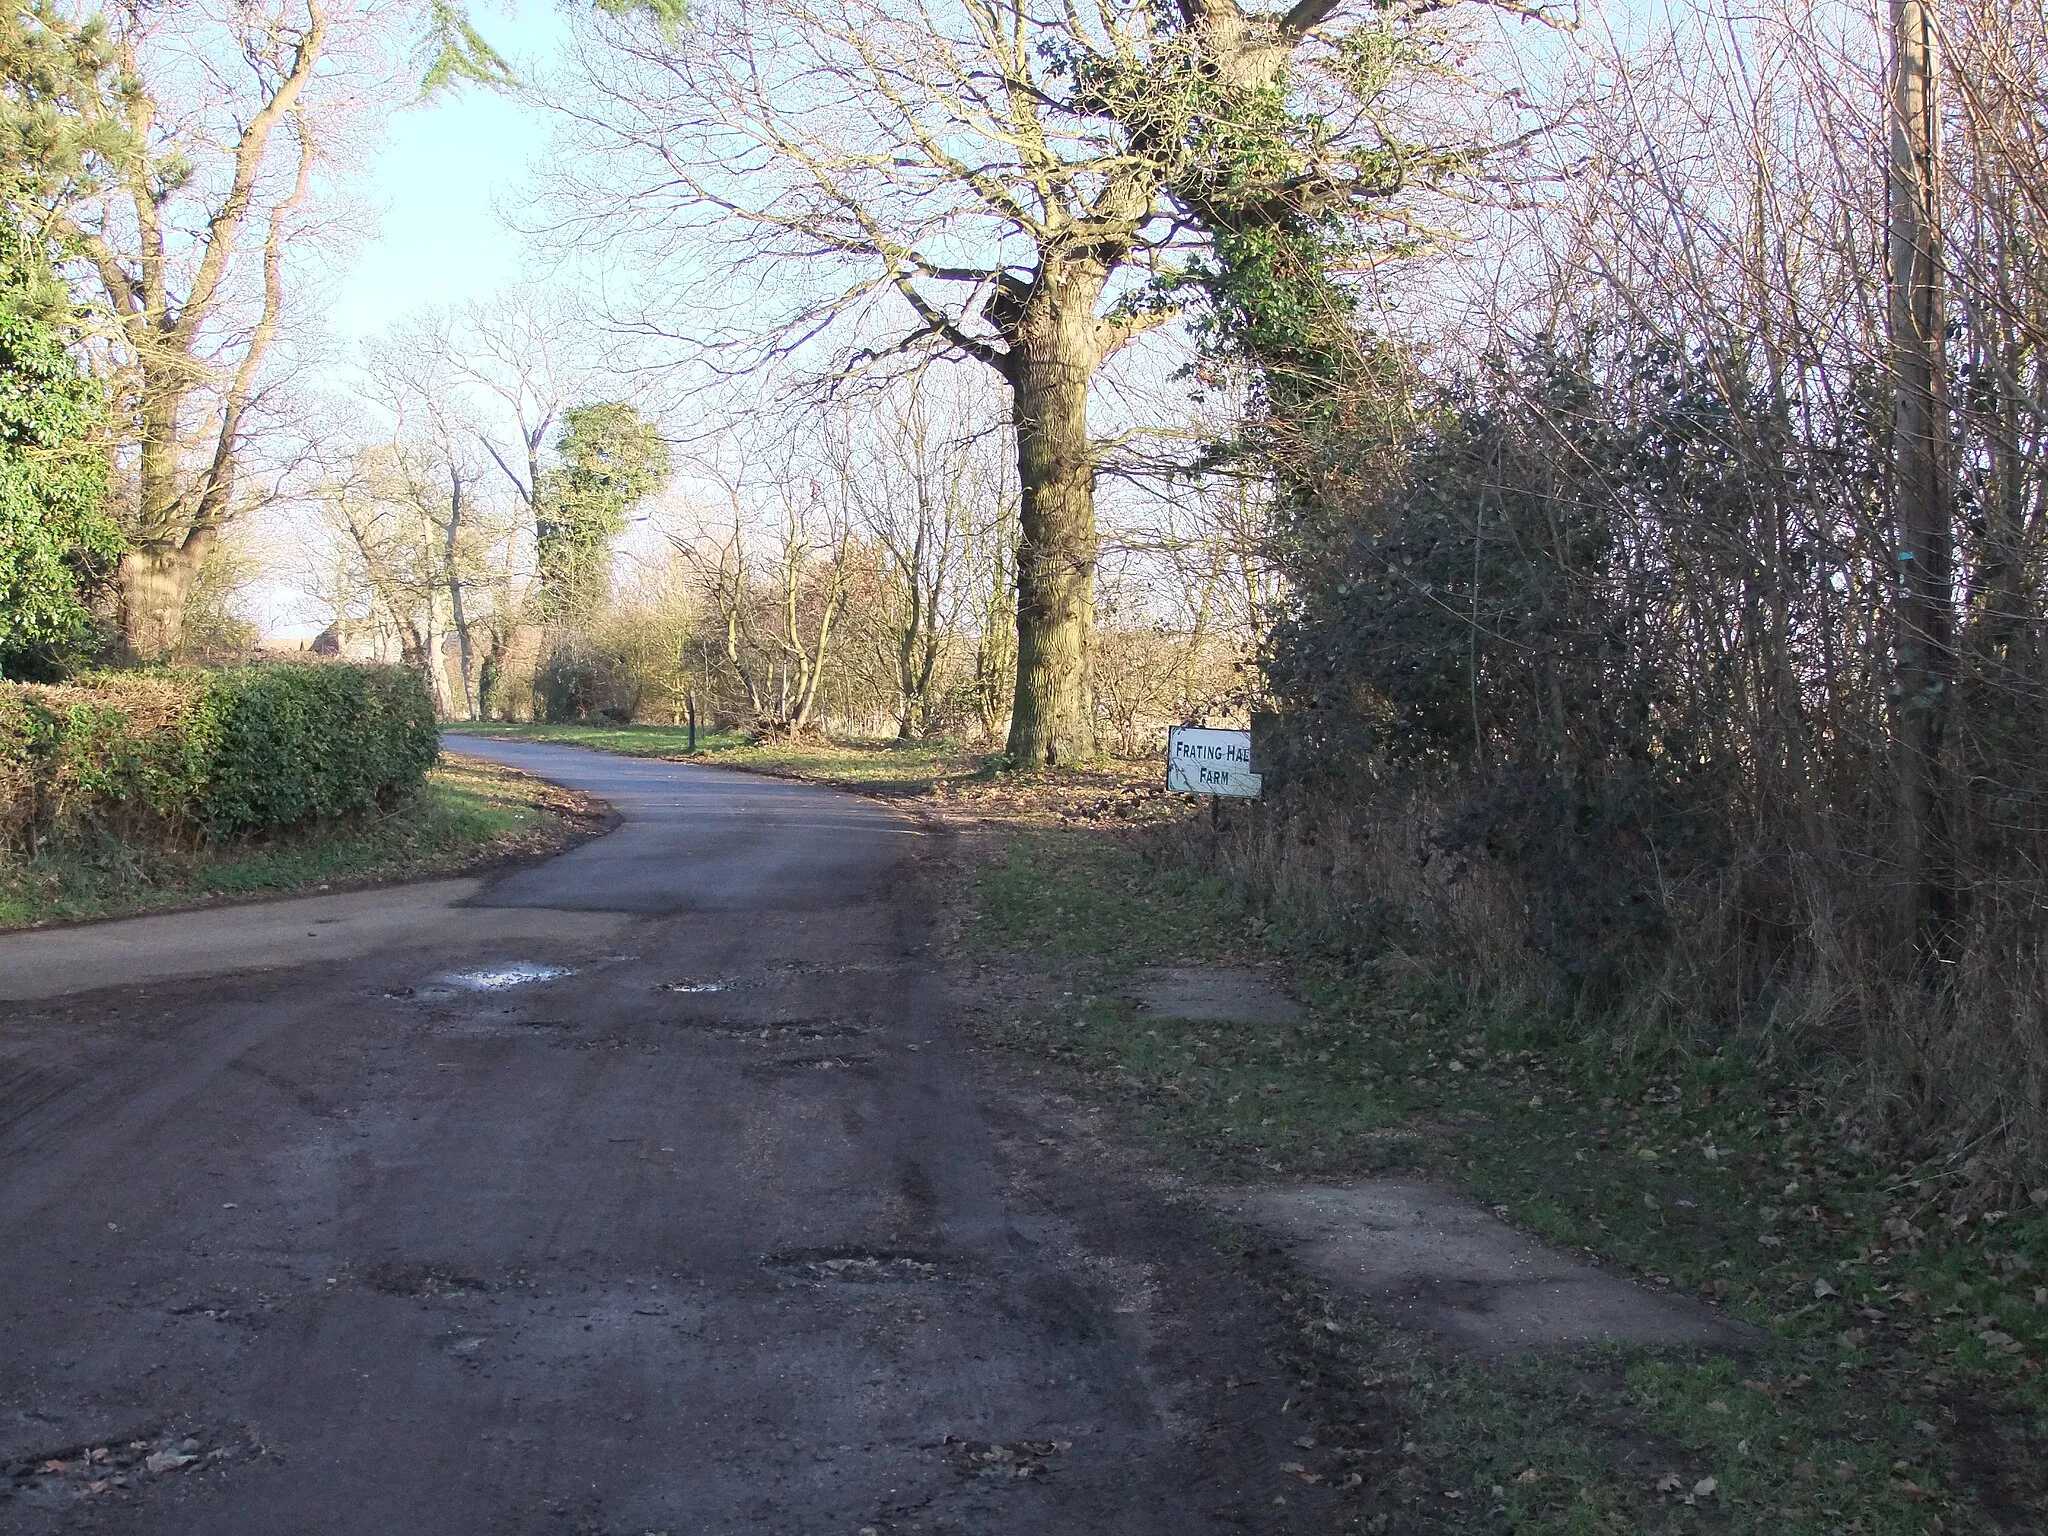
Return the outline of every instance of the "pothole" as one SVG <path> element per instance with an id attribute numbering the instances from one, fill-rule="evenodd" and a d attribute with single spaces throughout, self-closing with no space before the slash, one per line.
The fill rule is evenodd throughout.
<path id="1" fill-rule="evenodd" d="M 675 1018 L 660 1021 L 664 1026 L 691 1030 L 732 1040 L 774 1043 L 793 1042 L 817 1042 L 858 1038 L 871 1032 L 870 1027 L 827 1018 L 800 1018 L 765 1021 L 761 1023 L 690 1018 Z"/>
<path id="2" fill-rule="evenodd" d="M 432 1261 L 391 1261 L 372 1266 L 363 1273 L 363 1281 L 369 1288 L 386 1294 L 429 1297 L 436 1296 L 483 1294 L 490 1289 L 487 1283 L 448 1264 Z"/>
<path id="3" fill-rule="evenodd" d="M 762 1262 L 768 1270 L 815 1283 L 866 1284 L 919 1283 L 936 1279 L 940 1273 L 939 1262 L 912 1254 L 881 1252 L 814 1251 L 765 1256 Z"/>
<path id="4" fill-rule="evenodd" d="M 6 1495 L 32 1506 L 57 1509 L 95 1498 L 117 1498 L 164 1477 L 188 1474 L 227 1459 L 261 1454 L 243 1437 L 218 1433 L 170 1431 L 155 1427 L 36 1453 L 6 1464 L 0 1471 Z"/>
<path id="5" fill-rule="evenodd" d="M 957 1471 L 964 1476 L 1001 1481 L 1039 1477 L 1048 1472 L 1050 1459 L 1070 1447 L 1071 1442 L 1050 1440 L 997 1443 L 970 1440 L 948 1434 L 941 1439 L 940 1446 Z"/>
<path id="6" fill-rule="evenodd" d="M 915 962 L 899 960 L 884 962 L 858 962 L 791 961 L 769 965 L 756 975 L 744 977 L 700 977 L 682 978 L 659 984 L 655 990 L 692 995 L 771 988 L 795 978 L 843 975 L 897 974 L 911 968 Z"/>
<path id="7" fill-rule="evenodd" d="M 728 1032 L 735 1038 L 764 1041 L 821 1041 L 859 1038 L 872 1032 L 867 1026 L 824 1020 L 791 1021 L 761 1026 L 735 1026 Z M 863 1063 L 870 1058 L 853 1058 Z"/>
<path id="8" fill-rule="evenodd" d="M 915 962 L 907 960 L 854 962 L 794 961 L 779 963 L 768 968 L 768 974 L 776 976 L 895 973 L 911 968 Z"/>
<path id="9" fill-rule="evenodd" d="M 479 1367 L 483 1364 L 487 1341 L 484 1336 L 472 1334 L 455 1334 L 448 1338 L 445 1345 L 448 1354 L 459 1364 L 471 1367 Z"/>
<path id="10" fill-rule="evenodd" d="M 266 1294 L 254 1300 L 217 1300 L 212 1303 L 196 1301 L 167 1308 L 167 1315 L 183 1319 L 202 1320 L 227 1326 L 260 1327 L 275 1304 Z"/>
<path id="11" fill-rule="evenodd" d="M 866 1055 L 827 1053 L 778 1058 L 772 1061 L 751 1064 L 741 1070 L 751 1076 L 785 1076 L 839 1072 L 861 1073 L 870 1069 L 873 1058 Z"/>

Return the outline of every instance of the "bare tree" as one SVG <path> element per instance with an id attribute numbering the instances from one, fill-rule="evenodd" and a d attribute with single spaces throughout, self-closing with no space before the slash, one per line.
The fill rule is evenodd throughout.
<path id="1" fill-rule="evenodd" d="M 785 441 L 779 448 L 764 444 L 750 462 L 748 482 L 725 477 L 715 464 L 698 466 L 705 478 L 724 481 L 730 523 L 714 536 L 669 534 L 672 547 L 696 569 L 704 606 L 715 619 L 722 656 L 757 726 L 800 734 L 811 727 L 848 598 L 855 519 L 847 476 L 832 474 L 832 465 L 805 462 L 800 443 Z"/>
<path id="2" fill-rule="evenodd" d="M 1003 514 L 1003 467 L 988 450 L 990 434 L 974 421 L 975 397 L 943 369 L 920 369 L 877 398 L 836 413 L 826 422 L 827 453 L 866 534 L 880 548 L 888 611 L 876 616 L 890 654 L 897 702 L 897 735 L 904 741 L 930 731 L 950 652 L 960 638 L 963 617 L 972 599 L 972 550 Z"/>
<path id="3" fill-rule="evenodd" d="M 1889 310 L 1894 401 L 1892 472 L 1900 583 L 1896 648 L 1904 821 L 1900 841 L 1915 930 L 1923 942 L 1944 945 L 1952 911 L 1949 823 L 1944 782 L 1944 740 L 1956 679 L 1954 657 L 1952 495 L 1950 491 L 1939 180 L 1938 28 L 1932 0 L 1891 0 L 1891 143 L 1888 182 Z"/>
<path id="4" fill-rule="evenodd" d="M 425 674 L 438 715 L 457 714 L 441 650 L 450 624 L 446 506 L 431 478 L 432 470 L 393 446 L 359 449 L 320 489 L 319 498 L 341 540 L 338 607 L 362 603 L 374 623 L 388 628 L 398 641 L 402 661 Z"/>
<path id="5" fill-rule="evenodd" d="M 992 368 L 1008 391 L 1022 505 L 1016 564 L 1016 686 L 1008 749 L 1020 763 L 1065 763 L 1094 751 L 1089 669 L 1097 541 L 1089 388 L 1103 362 L 1175 313 L 1172 278 L 1226 185 L 1241 214 L 1267 196 L 1326 215 L 1391 195 L 1404 175 L 1367 151 L 1390 146 L 1385 117 L 1358 103 L 1359 51 L 1319 38 L 1313 49 L 1329 99 L 1351 103 L 1284 154 L 1239 155 L 1244 133 L 1285 140 L 1288 67 L 1335 8 L 1335 0 L 1302 0 L 1286 13 L 1246 13 L 1232 0 L 1188 0 L 1177 10 L 1107 4 L 1037 7 L 1028 0 L 917 0 L 907 9 L 877 0 L 774 0 L 704 6 L 680 49 L 647 30 L 600 18 L 575 86 L 554 96 L 578 141 L 561 170 L 565 229 L 635 241 L 656 258 L 721 240 L 733 323 L 721 339 L 757 341 L 755 356 L 795 357 L 839 319 L 861 332 L 846 367 L 936 346 Z M 1366 26 L 1376 37 L 1400 30 L 1408 14 L 1377 14 Z"/>

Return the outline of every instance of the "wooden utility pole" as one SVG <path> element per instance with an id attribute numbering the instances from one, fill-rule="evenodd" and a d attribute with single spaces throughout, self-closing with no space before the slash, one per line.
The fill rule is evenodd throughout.
<path id="1" fill-rule="evenodd" d="M 1901 789 L 1901 870 L 1910 928 L 1922 948 L 1937 954 L 1953 916 L 1955 882 L 1943 758 L 1955 683 L 1952 575 L 1952 506 L 1949 492 L 1939 194 L 1938 21 L 1933 0 L 1892 0 L 1888 204 L 1889 312 L 1894 398 L 1892 485 L 1898 563 L 1895 648 L 1895 715 Z"/>

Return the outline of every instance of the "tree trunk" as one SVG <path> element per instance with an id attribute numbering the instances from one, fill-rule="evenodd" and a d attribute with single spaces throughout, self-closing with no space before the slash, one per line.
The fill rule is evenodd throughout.
<path id="1" fill-rule="evenodd" d="M 1954 684 L 1953 537 L 1946 464 L 1947 421 L 1939 235 L 1936 23 L 1931 0 L 1892 0 L 1891 135 L 1889 195 L 1890 336 L 1894 377 L 1893 488 L 1899 563 L 1895 676 L 1902 821 L 1900 856 L 1909 928 L 1926 953 L 1938 954 L 1953 918 L 1955 882 L 1943 758 Z"/>
<path id="2" fill-rule="evenodd" d="M 1092 697 L 1093 601 L 1098 549 L 1093 497 L 1096 456 L 1087 416 L 1088 386 L 1104 352 L 1095 307 L 1107 271 L 1097 264 L 1069 265 L 1047 261 L 1032 288 L 1016 305 L 1004 371 L 1012 393 L 1021 498 L 1020 535 L 1016 559 L 1016 684 L 1007 752 L 1017 766 L 1068 766 L 1096 755 Z"/>
<path id="3" fill-rule="evenodd" d="M 463 582 L 459 567 L 459 530 L 464 507 L 464 485 L 460 469 L 450 466 L 451 487 L 450 512 L 446 542 L 446 578 L 450 601 L 452 629 L 458 642 L 462 687 L 461 705 L 464 719 L 474 720 L 478 718 L 476 691 L 473 684 L 473 648 L 463 601 Z"/>
<path id="4" fill-rule="evenodd" d="M 168 661 L 180 645 L 184 615 L 194 582 L 216 538 L 212 529 L 195 530 L 181 544 L 136 547 L 123 554 L 118 571 L 123 649 L 130 659 L 148 662 Z"/>

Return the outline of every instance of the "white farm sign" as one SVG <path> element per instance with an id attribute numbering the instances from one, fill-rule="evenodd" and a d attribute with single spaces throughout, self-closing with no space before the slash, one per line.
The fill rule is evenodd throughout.
<path id="1" fill-rule="evenodd" d="M 1258 798 L 1262 787 L 1261 776 L 1251 771 L 1251 732 L 1244 730 L 1174 727 L 1169 730 L 1167 754 L 1167 789 L 1197 794 Z"/>

